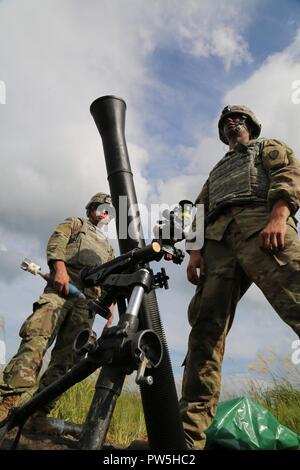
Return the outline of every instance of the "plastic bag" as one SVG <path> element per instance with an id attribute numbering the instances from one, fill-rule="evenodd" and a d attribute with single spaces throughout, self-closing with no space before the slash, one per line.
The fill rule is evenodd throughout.
<path id="1" fill-rule="evenodd" d="M 300 436 L 288 428 L 280 424 L 276 418 L 267 410 L 253 400 L 246 397 L 240 397 L 219 404 L 215 418 L 212 424 L 206 432 L 207 440 L 205 449 L 253 450 L 269 450 L 292 449 L 300 448 Z"/>

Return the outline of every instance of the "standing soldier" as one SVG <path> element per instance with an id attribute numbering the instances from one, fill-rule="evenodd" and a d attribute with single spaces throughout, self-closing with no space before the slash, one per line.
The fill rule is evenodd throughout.
<path id="1" fill-rule="evenodd" d="M 300 164 L 292 150 L 283 142 L 272 139 L 259 138 L 261 127 L 252 111 L 245 106 L 236 105 L 224 107 L 218 125 L 220 138 L 230 149 L 211 171 L 195 203 L 204 204 L 205 218 L 205 239 L 203 249 L 195 244 L 191 251 L 187 272 L 188 280 L 198 286 L 189 306 L 188 315 L 191 326 L 182 387 L 181 409 L 187 444 L 191 449 L 202 449 L 205 444 L 205 431 L 213 420 L 220 394 L 221 370 L 226 336 L 231 326 L 237 303 L 253 282 L 258 286 L 278 315 L 300 336 L 300 242 L 297 234 L 295 214 L 300 206 Z M 196 268 L 200 268 L 200 277 Z"/>
<path id="2" fill-rule="evenodd" d="M 26 320 L 20 330 L 21 343 L 18 351 L 3 371 L 3 383 L 0 387 L 2 402 L 0 406 L 0 421 L 4 419 L 11 408 L 17 406 L 23 393 L 29 390 L 37 384 L 37 378 L 42 366 L 43 358 L 47 350 L 56 337 L 56 342 L 52 351 L 50 363 L 39 383 L 39 391 L 66 373 L 79 359 L 73 350 L 73 342 L 77 335 L 82 329 L 91 327 L 93 322 L 88 309 L 87 303 L 89 299 L 94 299 L 100 295 L 100 287 L 84 288 L 77 277 L 82 267 L 105 263 L 113 258 L 113 249 L 101 227 L 109 222 L 112 212 L 111 197 L 104 193 L 98 193 L 91 198 L 86 207 L 87 218 L 83 219 L 75 217 L 68 218 L 56 227 L 48 242 L 47 249 L 47 261 L 54 278 L 53 288 L 47 285 L 39 300 L 33 304 L 33 313 Z M 86 295 L 86 299 L 79 299 L 75 297 L 67 297 L 69 280 Z M 54 405 L 54 402 L 40 412 L 40 417 L 45 417 Z"/>

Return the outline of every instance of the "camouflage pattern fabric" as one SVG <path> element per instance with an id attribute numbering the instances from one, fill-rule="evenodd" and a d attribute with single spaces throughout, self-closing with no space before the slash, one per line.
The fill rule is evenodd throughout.
<path id="1" fill-rule="evenodd" d="M 264 169 L 267 172 L 269 180 L 269 188 L 267 198 L 265 202 L 258 205 L 248 204 L 241 206 L 236 205 L 233 201 L 223 208 L 215 220 L 208 221 L 207 216 L 209 212 L 209 179 L 205 182 L 201 191 L 196 199 L 195 204 L 203 204 L 205 215 L 205 239 L 221 240 L 230 222 L 234 219 L 238 222 L 245 235 L 249 236 L 257 231 L 262 229 L 266 226 L 270 210 L 276 200 L 283 199 L 288 203 L 291 210 L 291 215 L 288 220 L 288 223 L 296 227 L 296 220 L 294 216 L 299 207 L 300 199 L 300 164 L 292 149 L 287 146 L 284 142 L 272 139 L 263 139 L 261 143 L 261 153 L 260 157 L 262 161 Z M 193 226 L 193 232 L 196 232 L 195 219 Z M 194 238 L 189 237 L 189 247 Z M 199 248 L 195 242 L 194 250 Z M 243 152 L 239 155 L 243 158 Z"/>
<path id="2" fill-rule="evenodd" d="M 92 319 L 90 319 L 86 300 L 64 299 L 48 286 L 33 307 L 34 312 L 27 318 L 21 327 L 19 334 L 22 339 L 18 352 L 11 360 L 4 370 L 3 377 L 5 385 L 1 387 L 4 394 L 23 392 L 36 386 L 44 355 L 56 338 L 55 346 L 52 350 L 50 364 L 40 381 L 40 388 L 42 388 L 66 373 L 69 368 L 79 359 L 73 351 L 73 343 L 77 335 L 81 330 L 92 326 Z"/>
<path id="3" fill-rule="evenodd" d="M 206 272 L 191 301 L 188 310 L 189 321 L 192 327 L 190 334 L 184 372 L 180 405 L 188 448 L 203 449 L 205 445 L 205 430 L 209 427 L 215 414 L 220 392 L 221 372 L 226 336 L 232 324 L 237 303 L 253 282 L 258 286 L 280 317 L 300 336 L 300 241 L 297 234 L 295 214 L 300 207 L 300 164 L 293 151 L 282 142 L 276 140 L 264 139 L 260 156 L 269 178 L 269 187 L 266 202 L 259 205 L 248 204 L 241 206 L 233 204 L 224 207 L 216 219 L 212 222 L 205 219 L 209 209 L 209 178 L 205 183 L 195 203 L 204 204 L 205 220 L 205 242 L 202 251 L 206 268 Z M 287 220 L 287 230 L 284 249 L 273 255 L 263 252 L 259 247 L 258 234 L 267 224 L 270 211 L 274 203 L 280 199 L 286 200 L 292 213 Z M 200 248 L 195 241 L 194 249 Z"/>
<path id="4" fill-rule="evenodd" d="M 114 258 L 114 254 L 113 249 L 103 232 L 96 226 L 91 223 L 89 219 L 72 218 L 67 218 L 63 223 L 58 225 L 48 242 L 47 249 L 47 261 L 51 270 L 53 261 L 58 260 L 64 261 L 69 275 L 73 283 L 87 295 L 94 298 L 100 295 L 101 290 L 99 287 L 86 289 L 83 287 L 78 279 L 78 275 L 81 269 L 85 266 L 92 266 L 98 264 L 102 264 Z"/>
<path id="5" fill-rule="evenodd" d="M 264 253 L 259 247 L 257 233 L 246 240 L 234 219 L 229 226 L 222 241 L 207 240 L 203 252 L 206 269 L 206 274 L 191 301 L 188 311 L 189 320 L 192 327 L 189 338 L 182 388 L 181 410 L 187 442 L 190 448 L 203 449 L 205 442 L 204 430 L 210 425 L 215 414 L 220 392 L 221 369 L 226 337 L 233 320 L 237 303 L 253 281 L 258 286 L 280 317 L 300 336 L 300 241 L 296 230 L 288 224 L 284 250 L 274 255 Z"/>
<path id="6" fill-rule="evenodd" d="M 38 375 L 41 369 L 44 355 L 47 350 L 56 339 L 49 366 L 40 381 L 41 389 L 66 373 L 69 368 L 80 359 L 73 353 L 73 342 L 78 333 L 83 329 L 92 326 L 93 319 L 89 318 L 87 304 L 88 298 L 94 298 L 100 294 L 100 288 L 94 288 L 84 289 L 77 277 L 81 268 L 86 265 L 102 264 L 114 257 L 113 249 L 104 234 L 87 219 L 69 218 L 62 223 L 58 225 L 49 240 L 47 248 L 47 258 L 51 270 L 53 261 L 59 259 L 64 261 L 72 282 L 82 289 L 87 297 L 87 300 L 80 300 L 72 298 L 66 299 L 60 296 L 51 288 L 47 286 L 37 302 L 33 303 L 33 313 L 25 321 L 20 330 L 21 343 L 17 353 L 5 368 L 3 374 L 3 383 L 0 387 L 0 391 L 2 395 L 28 391 L 37 384 Z"/>

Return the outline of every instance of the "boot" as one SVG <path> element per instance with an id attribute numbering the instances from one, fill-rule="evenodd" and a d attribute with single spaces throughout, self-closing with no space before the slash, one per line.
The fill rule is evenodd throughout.
<path id="1" fill-rule="evenodd" d="M 21 396 L 21 394 L 18 394 L 14 393 L 12 394 L 4 395 L 2 399 L 2 401 L 0 405 L 0 422 L 6 418 L 9 412 L 12 408 L 17 407 L 20 402 Z"/>
<path id="2" fill-rule="evenodd" d="M 47 418 L 47 413 L 43 410 L 37 410 L 33 415 L 29 417 L 25 425 L 25 429 L 30 432 L 39 432 L 48 434 L 50 433 L 54 433 L 55 431 L 51 425 Z"/>
<path id="3" fill-rule="evenodd" d="M 135 440 L 130 443 L 130 445 L 125 449 L 132 450 L 149 450 L 149 445 L 148 441 L 144 440 Z"/>

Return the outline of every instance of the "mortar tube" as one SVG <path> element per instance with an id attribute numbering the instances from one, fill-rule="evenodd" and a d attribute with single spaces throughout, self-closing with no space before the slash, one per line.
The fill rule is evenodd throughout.
<path id="1" fill-rule="evenodd" d="M 150 448 L 162 450 L 169 449 L 186 449 L 184 434 L 179 409 L 178 399 L 165 335 L 161 321 L 155 292 L 152 290 L 149 294 L 145 294 L 140 312 L 141 328 L 152 329 L 158 334 L 163 346 L 163 358 L 159 366 L 151 371 L 154 381 L 151 387 L 144 385 L 140 387 Z M 123 99 L 113 96 L 104 96 L 94 101 L 91 105 L 90 110 L 102 139 L 105 159 L 112 201 L 116 211 L 116 220 L 120 251 L 123 254 L 138 246 L 143 248 L 145 244 L 139 213 L 128 217 L 127 230 L 130 224 L 132 238 L 128 237 L 124 239 L 120 238 L 119 227 L 120 212 L 119 207 L 119 196 L 127 196 L 127 215 L 129 207 L 137 204 L 137 200 L 125 137 L 125 120 L 126 104 Z"/>

